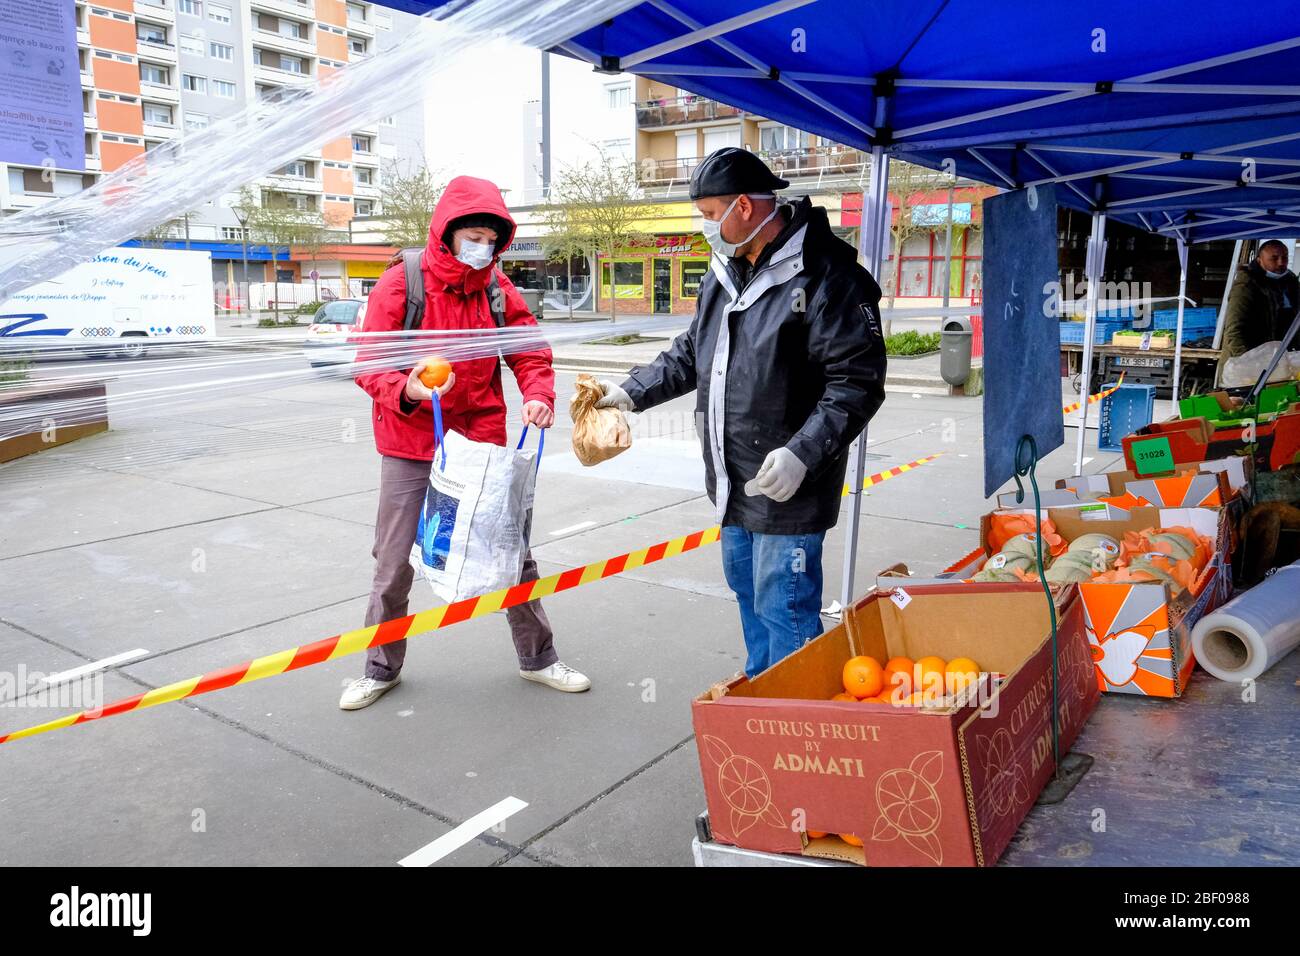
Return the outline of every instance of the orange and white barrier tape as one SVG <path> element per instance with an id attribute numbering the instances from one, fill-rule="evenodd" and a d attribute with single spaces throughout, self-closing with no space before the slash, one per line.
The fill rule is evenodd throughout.
<path id="1" fill-rule="evenodd" d="M 1087 404 L 1091 405 L 1101 401 L 1105 398 L 1114 393 L 1122 385 L 1125 373 L 1122 372 L 1115 386 L 1090 396 L 1087 399 Z M 1063 407 L 1063 414 L 1068 415 L 1076 411 L 1082 406 L 1083 402 L 1076 402 Z"/>
<path id="2" fill-rule="evenodd" d="M 720 540 L 721 527 L 715 526 L 631 552 L 475 597 L 469 598 L 376 625 L 365 627 L 163 686 L 104 706 L 101 710 L 83 711 L 0 736 L 0 744 L 52 731 L 264 679 L 440 629 L 558 593 L 691 551 Z M 864 487 L 870 487 L 940 457 L 936 454 L 865 478 Z"/>

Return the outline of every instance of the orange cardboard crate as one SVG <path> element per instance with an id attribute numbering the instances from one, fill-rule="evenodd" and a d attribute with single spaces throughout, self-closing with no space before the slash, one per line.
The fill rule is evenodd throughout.
<path id="1" fill-rule="evenodd" d="M 1051 723 L 1052 692 L 1050 624 L 1045 596 L 1037 585 L 930 584 L 889 591 L 874 590 L 846 612 L 848 619 L 750 681 L 740 675 L 695 699 L 692 709 L 712 833 L 719 842 L 754 850 L 841 859 L 873 866 L 987 866 L 998 859 L 1054 769 Z M 841 689 L 841 667 L 856 651 L 877 657 L 968 656 L 1001 679 L 982 676 L 983 695 L 932 709 L 828 700 Z M 1082 607 L 1074 600 L 1061 610 L 1058 630 L 1060 751 L 1067 753 L 1099 697 L 1083 627 Z M 808 829 L 859 835 L 865 846 L 857 849 L 833 836 L 809 840 Z"/>
<path id="2" fill-rule="evenodd" d="M 1066 542 L 1086 533 L 1103 533 L 1120 540 L 1127 531 L 1159 527 L 1188 526 L 1215 542 L 1216 554 L 1191 587 L 1177 592 L 1163 583 L 1122 584 L 1085 582 L 1057 591 L 1058 597 L 1077 589 L 1096 671 L 1096 680 L 1102 691 L 1165 698 L 1181 697 L 1194 666 L 1190 632 L 1201 617 L 1226 600 L 1231 590 L 1230 547 L 1232 525 L 1227 508 L 1172 508 L 1136 507 L 1120 520 L 1097 520 L 1074 508 L 1048 509 L 1047 514 Z M 949 567 L 943 574 L 964 580 L 977 572 L 989 555 L 987 544 L 991 514 L 981 521 L 981 546 Z M 970 587 L 990 587 L 971 582 Z"/>

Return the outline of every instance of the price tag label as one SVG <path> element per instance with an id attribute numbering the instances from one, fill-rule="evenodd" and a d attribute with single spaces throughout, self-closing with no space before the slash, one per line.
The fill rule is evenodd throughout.
<path id="1" fill-rule="evenodd" d="M 1175 467 L 1169 439 L 1166 435 L 1132 443 L 1131 449 L 1137 474 L 1143 476 L 1170 471 Z"/>
<path id="2" fill-rule="evenodd" d="M 1143 332 L 1139 348 L 1143 351 L 1149 351 L 1151 347 L 1151 332 Z"/>
<path id="3" fill-rule="evenodd" d="M 902 588 L 895 588 L 890 595 L 890 599 L 901 609 L 905 609 L 912 599 L 910 595 Z"/>

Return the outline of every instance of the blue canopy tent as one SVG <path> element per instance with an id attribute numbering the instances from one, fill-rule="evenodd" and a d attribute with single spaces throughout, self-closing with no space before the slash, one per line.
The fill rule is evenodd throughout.
<path id="1" fill-rule="evenodd" d="M 1300 28 L 1284 12 L 1300 4 L 1225 17 L 1222 5 L 1203 2 L 1140 4 L 1125 0 L 1093 0 L 1085 4 L 1045 4 L 1034 0 L 777 0 L 647 0 L 575 35 L 551 50 L 590 63 L 597 71 L 638 73 L 872 153 L 872 171 L 864 205 L 861 249 L 867 267 L 878 275 L 886 251 L 888 155 L 1009 188 L 1056 183 L 1059 201 L 1093 216 L 1088 261 L 1089 294 L 1081 392 L 1089 387 L 1095 308 L 1108 217 L 1176 238 L 1185 273 L 1187 243 L 1296 231 L 1300 223 L 1300 84 Z M 852 593 L 859 499 L 853 495 L 844 578 L 844 602 Z M 418 14 L 445 6 L 431 0 L 379 0 L 386 5 Z M 852 449 L 850 488 L 860 488 L 864 462 L 861 438 Z M 1081 470 L 1087 403 L 1077 437 L 1076 470 Z"/>

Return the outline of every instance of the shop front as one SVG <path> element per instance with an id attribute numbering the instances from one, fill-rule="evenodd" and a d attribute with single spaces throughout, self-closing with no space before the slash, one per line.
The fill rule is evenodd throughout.
<path id="1" fill-rule="evenodd" d="M 500 267 L 518 289 L 542 291 L 544 310 L 553 313 L 567 312 L 571 308 L 576 311 L 591 310 L 591 264 L 585 256 L 575 256 L 567 263 L 562 259 L 547 259 L 542 240 L 539 236 L 517 235 L 500 259 Z"/>
<path id="2" fill-rule="evenodd" d="M 651 315 L 689 315 L 694 313 L 701 283 L 709 267 L 709 247 L 701 234 L 676 233 L 652 236 L 617 250 L 612 259 L 606 255 L 598 256 L 600 281 L 596 311 L 608 311 L 613 298 L 616 313 Z"/>

